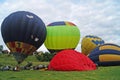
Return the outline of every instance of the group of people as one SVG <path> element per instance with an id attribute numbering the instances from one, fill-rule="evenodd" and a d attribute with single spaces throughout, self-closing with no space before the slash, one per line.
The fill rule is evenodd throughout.
<path id="1" fill-rule="evenodd" d="M 10 65 L 2 66 L 0 67 L 0 71 L 14 71 L 27 70 L 47 70 L 48 69 L 48 65 L 42 65 L 42 64 L 34 66 L 33 65 L 31 62 L 29 62 L 24 66 L 17 66 L 19 65 L 15 66 L 8 66 Z"/>

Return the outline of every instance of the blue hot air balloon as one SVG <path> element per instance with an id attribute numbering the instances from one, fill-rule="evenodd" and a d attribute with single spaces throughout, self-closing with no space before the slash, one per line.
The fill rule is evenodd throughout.
<path id="1" fill-rule="evenodd" d="M 101 45 L 96 48 L 92 51 L 88 57 L 95 63 L 99 65 L 97 66 L 113 66 L 120 65 L 120 46 L 119 46 L 115 44 L 107 43 L 102 45 Z"/>
<path id="2" fill-rule="evenodd" d="M 1 31 L 3 39 L 5 43 L 10 50 L 13 54 L 18 63 L 20 63 L 29 55 L 36 50 L 44 43 L 46 36 L 46 28 L 44 22 L 36 15 L 30 12 L 24 11 L 19 11 L 15 12 L 11 14 L 7 17 L 4 20 L 1 27 Z"/>

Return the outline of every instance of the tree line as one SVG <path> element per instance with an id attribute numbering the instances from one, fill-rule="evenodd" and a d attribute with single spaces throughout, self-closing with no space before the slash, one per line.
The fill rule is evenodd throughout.
<path id="1" fill-rule="evenodd" d="M 34 52 L 35 57 L 40 61 L 44 62 L 45 61 L 50 61 L 53 57 L 55 54 L 53 53 L 45 52 L 39 51 L 41 52 Z"/>

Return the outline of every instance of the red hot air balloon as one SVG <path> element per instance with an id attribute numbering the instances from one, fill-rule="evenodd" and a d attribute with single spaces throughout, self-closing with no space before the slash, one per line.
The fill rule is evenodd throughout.
<path id="1" fill-rule="evenodd" d="M 91 70 L 95 70 L 96 69 L 96 65 L 86 56 L 83 54 L 81 54 L 81 53 L 74 50 L 65 50 L 58 52 L 53 58 L 50 62 L 49 66 L 48 67 L 49 70 L 66 71 L 78 71 Z"/>

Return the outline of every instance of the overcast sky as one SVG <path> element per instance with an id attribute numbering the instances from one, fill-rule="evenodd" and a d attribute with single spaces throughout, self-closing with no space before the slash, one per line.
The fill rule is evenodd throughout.
<path id="1" fill-rule="evenodd" d="M 120 0 L 0 0 L 0 26 L 5 17 L 6 17 L 11 13 L 17 11 L 28 11 L 33 13 L 39 16 L 43 21 L 46 25 L 52 22 L 57 21 L 68 21 L 72 22 L 77 25 L 81 33 L 81 37 L 80 39 L 81 41 L 83 37 L 87 35 L 95 35 L 100 37 L 107 43 L 113 43 L 119 45 L 120 45 Z M 3 45 L 4 45 L 4 49 L 6 49 L 6 47 L 3 41 L 1 35 L 1 31 L 0 33 L 0 44 Z M 81 47 L 80 46 L 81 42 L 79 42 L 79 46 L 78 44 L 76 51 L 81 51 Z M 44 51 L 46 51 L 46 49 L 43 45 L 39 50 Z"/>

